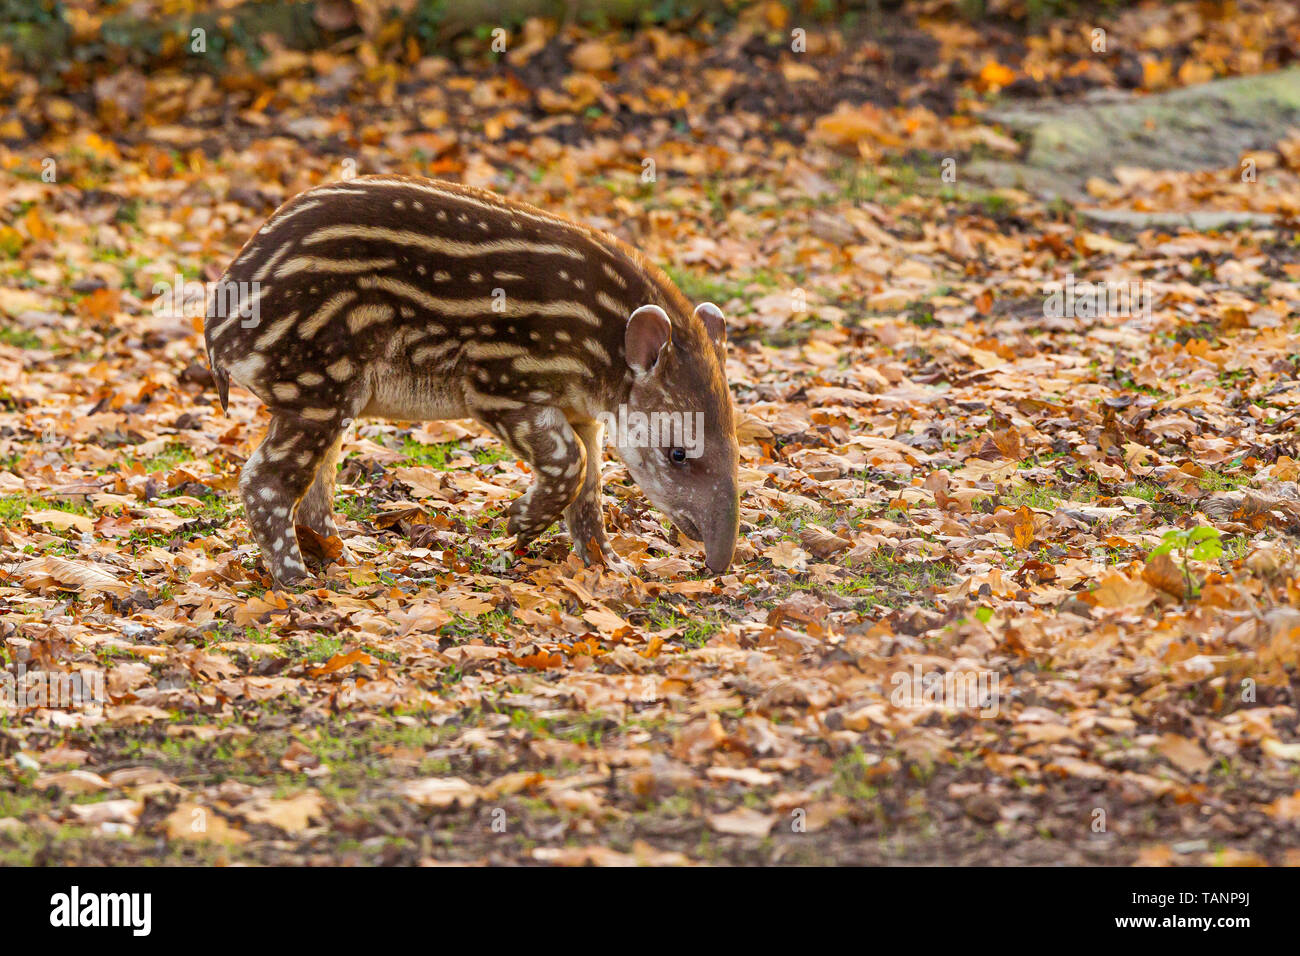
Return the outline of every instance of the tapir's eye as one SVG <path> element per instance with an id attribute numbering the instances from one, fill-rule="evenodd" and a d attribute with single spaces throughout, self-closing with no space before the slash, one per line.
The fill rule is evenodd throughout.
<path id="1" fill-rule="evenodd" d="M 671 461 L 677 464 L 682 464 L 686 462 L 687 458 L 686 449 L 678 447 L 670 449 L 669 456 Z"/>

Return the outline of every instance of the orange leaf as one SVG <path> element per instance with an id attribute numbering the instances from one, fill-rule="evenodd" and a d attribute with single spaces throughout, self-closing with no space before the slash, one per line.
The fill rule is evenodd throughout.
<path id="1" fill-rule="evenodd" d="M 521 666 L 541 670 L 557 668 L 563 665 L 563 657 L 557 653 L 548 653 L 540 650 L 535 653 L 521 657 L 510 656 L 511 662 Z"/>
<path id="2" fill-rule="evenodd" d="M 104 322 L 111 318 L 119 310 L 121 294 L 120 290 L 101 288 L 89 294 L 77 304 L 78 314 L 87 319 L 94 322 Z"/>
<path id="3" fill-rule="evenodd" d="M 1183 598 L 1186 594 L 1186 582 L 1183 574 L 1166 552 L 1147 558 L 1142 577 L 1145 582 L 1177 598 Z"/>
<path id="4" fill-rule="evenodd" d="M 1001 64 L 994 60 L 990 60 L 980 71 L 979 80 L 981 88 L 994 91 L 1010 84 L 1016 77 L 1015 71 Z"/>
<path id="5" fill-rule="evenodd" d="M 334 673 L 342 669 L 357 663 L 367 665 L 376 663 L 376 659 L 359 649 L 355 649 L 351 652 L 335 654 L 322 667 L 309 669 L 309 675 L 314 678 Z"/>
<path id="6" fill-rule="evenodd" d="M 24 217 L 24 222 L 30 235 L 33 240 L 43 240 L 53 238 L 54 232 L 44 221 L 37 206 L 32 206 Z"/>
<path id="7" fill-rule="evenodd" d="M 295 530 L 300 545 L 304 553 L 322 562 L 337 562 L 341 555 L 343 550 L 343 542 L 338 536 L 334 535 L 327 537 L 321 535 L 308 526 L 297 524 Z"/>
<path id="8" fill-rule="evenodd" d="M 1018 550 L 1027 550 L 1035 538 L 1035 528 L 1033 512 L 1026 506 L 1022 506 L 1016 515 L 1015 523 L 1013 527 L 1013 543 Z"/>

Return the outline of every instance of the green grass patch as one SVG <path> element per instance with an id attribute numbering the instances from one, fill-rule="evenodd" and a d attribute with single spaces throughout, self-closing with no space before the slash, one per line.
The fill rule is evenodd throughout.
<path id="1" fill-rule="evenodd" d="M 681 628 L 681 633 L 678 639 L 684 646 L 693 648 L 703 646 L 721 629 L 721 620 L 712 616 L 691 616 L 682 612 L 679 607 L 661 599 L 646 605 L 645 610 L 649 615 L 645 625 L 652 631 L 658 631 L 674 628 Z"/>
<path id="2" fill-rule="evenodd" d="M 13 524 L 28 512 L 53 510 L 88 516 L 93 515 L 93 511 L 87 502 L 16 495 L 0 497 L 0 524 Z"/>
<path id="3" fill-rule="evenodd" d="M 1236 473 L 1231 474 L 1208 469 L 1196 482 L 1202 491 L 1211 492 L 1231 491 L 1246 486 L 1249 482 L 1249 476 Z"/>
<path id="4" fill-rule="evenodd" d="M 42 349 L 46 346 L 38 335 L 30 330 L 8 325 L 0 325 L 0 343 L 20 348 L 35 350 Z"/>
<path id="5" fill-rule="evenodd" d="M 513 616 L 508 610 L 494 610 L 473 618 L 459 615 L 442 627 L 439 632 L 447 636 L 466 640 L 481 638 L 491 641 L 506 636 L 506 627 L 514 621 Z"/>
<path id="6" fill-rule="evenodd" d="M 169 470 L 182 463 L 195 460 L 195 455 L 187 446 L 177 443 L 170 443 L 162 452 L 149 458 L 142 459 L 136 458 L 127 460 L 134 462 L 138 462 L 147 473 Z"/>
<path id="7" fill-rule="evenodd" d="M 363 524 L 368 522 L 379 510 L 374 504 L 371 499 L 359 496 L 343 496 L 336 499 L 335 508 L 344 514 L 352 521 Z"/>
<path id="8" fill-rule="evenodd" d="M 896 606 L 915 600 L 923 604 L 928 600 L 926 592 L 948 587 L 953 579 L 953 567 L 945 561 L 900 560 L 896 552 L 880 549 L 873 553 L 867 565 L 855 570 L 853 575 L 835 586 L 836 591 L 847 596 L 866 599 L 869 603 Z"/>
<path id="9" fill-rule="evenodd" d="M 736 298 L 744 298 L 743 283 L 670 265 L 664 269 L 671 279 L 688 299 L 693 303 L 709 301 L 722 305 Z"/>
<path id="10" fill-rule="evenodd" d="M 476 449 L 470 449 L 458 442 L 452 442 L 429 445 L 408 438 L 403 441 L 402 451 L 414 464 L 433 468 L 439 470 L 449 470 L 454 467 L 452 463 L 462 457 L 471 457 L 478 465 L 489 465 L 504 461 L 515 461 L 515 456 L 501 444 L 495 444 Z"/>
<path id="11" fill-rule="evenodd" d="M 470 452 L 476 462 L 480 465 L 489 465 L 501 462 L 512 462 L 516 460 L 516 456 L 503 446 L 498 444 L 474 450 Z"/>
<path id="12" fill-rule="evenodd" d="M 402 451 L 415 465 L 435 468 L 439 470 L 446 470 L 450 468 L 449 461 L 462 452 L 458 443 L 446 443 L 427 445 L 408 438 L 403 441 Z"/>

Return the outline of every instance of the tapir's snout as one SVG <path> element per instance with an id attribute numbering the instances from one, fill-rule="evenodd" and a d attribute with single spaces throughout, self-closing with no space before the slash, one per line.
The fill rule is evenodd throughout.
<path id="1" fill-rule="evenodd" d="M 735 548 L 735 538 L 733 537 L 728 545 L 706 548 L 706 564 L 710 571 L 716 574 L 722 574 L 727 571 L 731 563 Z"/>
<path id="2" fill-rule="evenodd" d="M 702 539 L 705 545 L 707 567 L 715 574 L 721 574 L 727 571 L 733 559 L 738 536 L 738 499 L 734 488 L 728 496 L 721 497 L 716 506 L 708 515 Z"/>
<path id="3" fill-rule="evenodd" d="M 724 573 L 730 566 L 735 550 L 738 529 L 734 502 L 729 508 L 725 499 L 716 512 L 709 515 L 702 527 L 694 519 L 686 515 L 674 516 L 672 520 L 682 534 L 693 540 L 703 542 L 705 549 L 705 565 L 715 574 Z"/>

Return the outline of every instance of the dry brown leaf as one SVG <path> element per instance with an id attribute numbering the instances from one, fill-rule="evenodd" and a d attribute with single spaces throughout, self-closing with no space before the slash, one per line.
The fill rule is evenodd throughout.
<path id="1" fill-rule="evenodd" d="M 103 777 L 90 771 L 76 769 L 62 772 L 38 776 L 33 782 L 32 786 L 39 790 L 55 788 L 67 793 L 76 794 L 96 793 L 110 788 L 110 784 Z"/>
<path id="2" fill-rule="evenodd" d="M 608 44 L 600 40 L 589 40 L 577 45 L 570 54 L 570 61 L 576 69 L 592 72 L 596 72 L 608 70 L 612 67 L 614 60 L 614 53 Z"/>
<path id="3" fill-rule="evenodd" d="M 1176 598 L 1185 598 L 1187 591 L 1187 584 L 1182 572 L 1167 552 L 1148 557 L 1142 575 L 1144 582 Z"/>
<path id="4" fill-rule="evenodd" d="M 803 570 L 811 557 L 809 553 L 796 546 L 794 542 L 785 540 L 765 549 L 762 553 L 773 565 L 784 570 L 793 571 Z"/>
<path id="5" fill-rule="evenodd" d="M 79 514 L 56 510 L 45 510 L 24 513 L 23 518 L 29 522 L 62 531 L 73 529 L 79 532 L 88 533 L 94 530 L 94 522 L 92 518 Z"/>
<path id="6" fill-rule="evenodd" d="M 1195 775 L 1205 773 L 1214 763 L 1214 758 L 1205 752 L 1198 743 L 1180 735 L 1170 733 L 1162 735 L 1159 742 L 1154 749 L 1176 767 L 1186 773 Z"/>
<path id="7" fill-rule="evenodd" d="M 801 544 L 813 555 L 820 559 L 826 559 L 847 550 L 853 546 L 853 542 L 818 525 L 810 524 L 801 529 L 799 536 Z"/>
<path id="8" fill-rule="evenodd" d="M 397 792 L 412 802 L 420 806 L 433 809 L 445 809 L 452 806 L 466 808 L 475 804 L 479 798 L 479 789 L 460 778 L 450 777 L 448 778 L 427 778 L 405 782 L 397 787 Z"/>
<path id="9" fill-rule="evenodd" d="M 1088 595 L 1096 606 L 1107 609 L 1141 609 L 1156 599 L 1155 591 L 1142 579 L 1131 579 L 1117 571 L 1111 571 L 1102 579 L 1097 588 Z"/>
<path id="10" fill-rule="evenodd" d="M 181 803 L 164 821 L 164 831 L 168 839 L 192 842 L 205 842 L 232 845 L 247 843 L 250 838 L 248 834 L 232 826 L 211 808 L 189 803 Z"/>
<path id="11" fill-rule="evenodd" d="M 25 564 L 19 570 L 20 575 L 29 580 L 40 580 L 39 575 L 44 575 L 62 587 L 85 594 L 106 593 L 120 597 L 126 595 L 130 589 L 129 585 L 98 565 L 75 561 L 51 555 Z"/>
<path id="12" fill-rule="evenodd" d="M 778 820 L 777 816 L 763 813 L 747 807 L 742 807 L 726 813 L 712 814 L 706 817 L 710 827 L 721 833 L 760 838 L 768 836 Z"/>
<path id="13" fill-rule="evenodd" d="M 319 820 L 322 816 L 325 801 L 321 794 L 314 790 L 307 790 L 292 797 L 280 799 L 258 799 L 237 808 L 235 812 L 249 823 L 272 825 L 287 833 L 296 834 L 308 828 L 312 820 Z"/>

